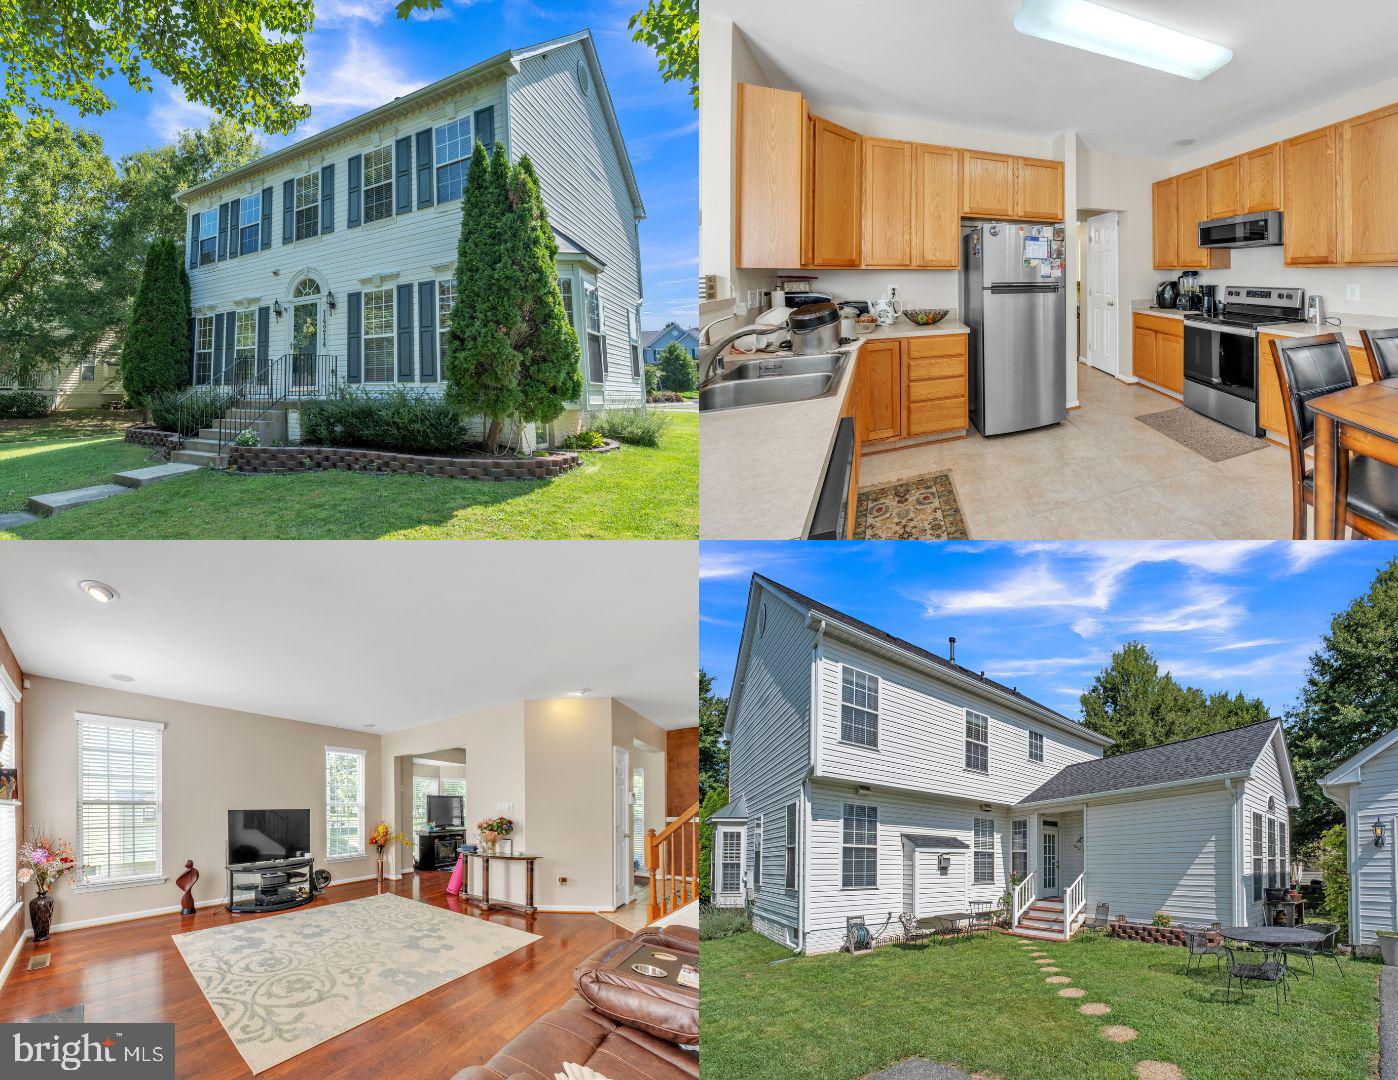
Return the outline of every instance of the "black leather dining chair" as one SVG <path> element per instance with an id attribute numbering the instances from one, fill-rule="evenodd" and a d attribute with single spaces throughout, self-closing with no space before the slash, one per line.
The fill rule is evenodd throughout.
<path id="1" fill-rule="evenodd" d="M 1314 473 L 1303 456 L 1314 444 L 1314 416 L 1306 407 L 1307 401 L 1357 385 L 1350 354 L 1342 336 L 1333 333 L 1309 337 L 1272 340 L 1271 346 L 1285 406 L 1293 487 L 1293 539 L 1306 539 L 1306 507 L 1315 503 Z M 1365 537 L 1391 539 L 1398 534 L 1398 470 L 1369 457 L 1354 456 L 1349 467 L 1348 495 L 1344 524 Z"/>
<path id="2" fill-rule="evenodd" d="M 1398 378 L 1398 327 L 1373 331 L 1365 330 L 1360 331 L 1372 376 L 1375 381 Z"/>

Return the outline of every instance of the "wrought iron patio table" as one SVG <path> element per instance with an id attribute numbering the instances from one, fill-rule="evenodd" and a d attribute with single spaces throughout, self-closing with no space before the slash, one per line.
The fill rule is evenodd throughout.
<path id="1" fill-rule="evenodd" d="M 956 911 L 952 912 L 940 913 L 919 920 L 919 925 L 932 925 L 936 930 L 949 925 L 951 930 L 950 934 L 946 935 L 947 939 L 954 943 L 957 938 L 968 935 L 973 915 L 968 911 Z"/>
<path id="2" fill-rule="evenodd" d="M 1272 926 L 1235 926 L 1221 928 L 1217 931 L 1224 939 L 1257 945 L 1266 953 L 1278 952 L 1282 963 L 1286 967 L 1286 955 L 1282 950 L 1287 946 L 1317 945 L 1324 940 L 1325 934 L 1302 927 Z"/>

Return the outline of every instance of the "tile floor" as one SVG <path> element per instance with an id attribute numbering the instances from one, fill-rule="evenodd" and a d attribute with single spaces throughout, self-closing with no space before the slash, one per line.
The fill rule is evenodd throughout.
<path id="1" fill-rule="evenodd" d="M 1135 416 L 1171 408 L 1174 401 L 1079 364 L 1079 408 L 1070 412 L 1068 422 L 1045 429 L 987 439 L 973 431 L 964 439 L 865 456 L 861 463 L 861 489 L 941 469 L 950 471 L 972 539 L 1289 539 L 1291 535 L 1290 465 L 1286 450 L 1274 445 L 1215 464 L 1136 420 Z"/>

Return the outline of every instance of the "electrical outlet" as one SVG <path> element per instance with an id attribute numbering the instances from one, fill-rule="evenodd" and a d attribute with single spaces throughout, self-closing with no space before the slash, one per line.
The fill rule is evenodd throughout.
<path id="1" fill-rule="evenodd" d="M 565 886 L 569 883 L 569 879 L 565 876 L 561 876 L 557 879 L 560 886 Z"/>
<path id="2" fill-rule="evenodd" d="M 1346 299 L 1349 301 L 1356 301 L 1360 300 L 1360 286 L 1357 284 L 1346 284 Z"/>

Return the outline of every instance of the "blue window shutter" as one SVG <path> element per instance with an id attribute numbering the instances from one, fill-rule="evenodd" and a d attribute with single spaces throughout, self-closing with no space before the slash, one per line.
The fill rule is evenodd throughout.
<path id="1" fill-rule="evenodd" d="M 434 382 L 438 380 L 437 367 L 436 327 L 437 319 L 435 291 L 437 282 L 430 280 L 418 283 L 419 314 L 418 318 L 420 382 Z"/>
<path id="2" fill-rule="evenodd" d="M 294 180 L 286 180 L 283 185 L 282 240 L 282 244 L 292 244 L 294 237 Z"/>
<path id="3" fill-rule="evenodd" d="M 229 204 L 225 202 L 219 205 L 218 222 L 217 259 L 221 261 L 227 258 L 228 244 Z"/>
<path id="4" fill-rule="evenodd" d="M 187 260 L 188 268 L 192 269 L 198 266 L 199 230 L 199 215 L 195 213 L 190 215 L 190 231 L 187 252 Z"/>
<path id="5" fill-rule="evenodd" d="M 434 199 L 433 186 L 433 173 L 434 153 L 432 128 L 417 132 L 417 206 L 421 208 L 433 205 Z"/>
<path id="6" fill-rule="evenodd" d="M 362 292 L 354 291 L 347 294 L 347 380 L 351 383 L 360 383 L 362 378 L 362 321 L 361 310 Z"/>
<path id="7" fill-rule="evenodd" d="M 236 321 L 236 313 L 231 311 L 226 314 L 224 321 L 224 356 L 227 364 L 233 367 L 236 374 L 236 339 L 235 335 Z"/>
<path id="8" fill-rule="evenodd" d="M 413 206 L 411 185 L 412 177 L 411 172 L 412 136 L 405 136 L 396 140 L 395 153 L 395 213 L 400 214 L 410 212 Z"/>
<path id="9" fill-rule="evenodd" d="M 223 334 L 224 314 L 220 312 L 214 315 L 212 383 L 222 384 L 223 380 L 224 354 L 223 345 Z"/>
<path id="10" fill-rule="evenodd" d="M 241 198 L 234 198 L 229 205 L 230 239 L 228 253 L 230 259 L 238 257 L 241 245 L 241 230 L 240 218 Z"/>
<path id="11" fill-rule="evenodd" d="M 492 150 L 495 142 L 494 107 L 490 106 L 479 110 L 474 113 L 474 122 L 475 140 L 483 143 L 487 150 Z"/>
<path id="12" fill-rule="evenodd" d="M 397 343 L 398 355 L 397 378 L 399 382 L 412 382 L 414 378 L 413 343 L 414 335 L 413 310 L 413 285 L 400 283 L 397 287 L 396 305 L 397 309 Z"/>
<path id="13" fill-rule="evenodd" d="M 257 310 L 256 351 L 258 369 L 262 370 L 266 368 L 269 358 L 269 328 L 270 306 L 260 306 Z"/>
<path id="14" fill-rule="evenodd" d="M 273 188 L 269 186 L 262 190 L 261 201 L 261 212 L 260 245 L 261 249 L 269 249 L 272 243 L 272 208 Z"/>
<path id="15" fill-rule="evenodd" d="M 347 184 L 347 198 L 348 204 L 346 225 L 350 228 L 357 227 L 361 224 L 362 204 L 362 155 L 355 154 L 348 159 Z"/>
<path id="16" fill-rule="evenodd" d="M 320 176 L 320 231 L 323 234 L 334 232 L 334 163 L 322 166 Z"/>

